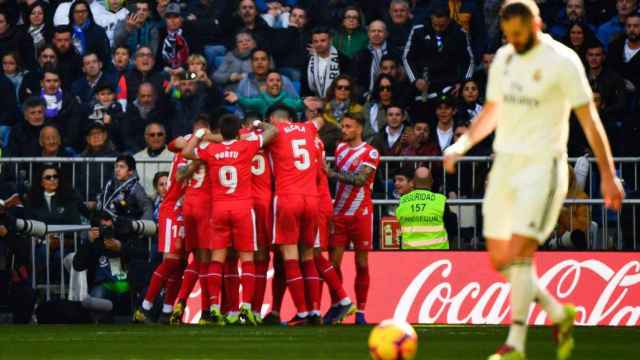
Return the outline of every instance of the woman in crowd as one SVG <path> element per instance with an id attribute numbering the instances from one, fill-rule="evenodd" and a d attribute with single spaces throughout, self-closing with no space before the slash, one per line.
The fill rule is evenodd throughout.
<path id="1" fill-rule="evenodd" d="M 349 75 L 341 74 L 334 80 L 328 89 L 323 112 L 323 117 L 325 121 L 325 126 L 319 130 L 319 135 L 325 144 L 325 148 L 328 154 L 332 154 L 340 138 L 340 132 L 334 130 L 338 128 L 343 117 L 347 113 L 363 113 L 363 107 L 356 102 L 355 84 L 353 80 Z"/>
<path id="2" fill-rule="evenodd" d="M 333 44 L 338 51 L 344 54 L 350 59 L 358 52 L 366 48 L 368 44 L 368 36 L 366 31 L 364 28 L 364 16 L 359 8 L 352 6 L 347 6 L 343 14 L 342 21 L 340 29 L 333 35 Z"/>
<path id="3" fill-rule="evenodd" d="M 251 61 L 251 51 L 256 47 L 256 43 L 252 35 L 247 32 L 239 32 L 236 36 L 236 47 L 225 55 L 223 62 L 213 75 L 213 79 L 217 85 L 222 86 L 225 91 L 236 91 L 238 83 L 242 80 L 246 78 L 248 73 L 252 72 Z"/>
<path id="4" fill-rule="evenodd" d="M 35 51 L 37 53 L 50 41 L 53 33 L 53 27 L 50 21 L 51 19 L 49 15 L 49 6 L 45 3 L 41 1 L 37 1 L 28 6 L 27 12 L 23 18 L 23 23 L 22 27 L 32 38 Z"/>
<path id="5" fill-rule="evenodd" d="M 474 118 L 482 110 L 483 106 L 480 97 L 480 90 L 476 81 L 472 79 L 468 79 L 463 82 L 462 86 L 462 90 L 460 94 L 460 99 L 456 115 L 458 121 L 467 122 Z"/>
<path id="6" fill-rule="evenodd" d="M 384 126 L 386 122 L 386 108 L 398 100 L 398 96 L 394 93 L 396 82 L 390 75 L 381 74 L 374 85 L 372 93 L 371 99 L 365 103 L 364 109 L 365 127 L 363 136 L 365 140 L 369 140 L 379 132 Z"/>
<path id="7" fill-rule="evenodd" d="M 586 52 L 588 45 L 592 44 L 598 41 L 596 36 L 589 26 L 581 22 L 577 22 L 570 25 L 568 33 L 562 40 L 562 43 L 574 50 L 579 56 L 585 66 L 586 66 Z"/>
<path id="8" fill-rule="evenodd" d="M 11 81 L 14 87 L 17 99 L 18 97 L 22 82 L 27 72 L 24 68 L 20 58 L 18 54 L 14 52 L 8 52 L 2 56 L 2 69 L 5 76 Z"/>

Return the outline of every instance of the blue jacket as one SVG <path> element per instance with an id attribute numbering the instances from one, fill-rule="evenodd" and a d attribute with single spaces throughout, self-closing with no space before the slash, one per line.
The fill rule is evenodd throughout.
<path id="1" fill-rule="evenodd" d="M 72 87 L 71 92 L 78 100 L 82 104 L 86 104 L 90 103 L 93 99 L 95 94 L 93 86 L 92 88 L 85 76 L 72 83 Z M 112 85 L 115 89 L 117 81 L 116 74 L 110 71 L 103 71 L 102 77 L 97 82 L 103 82 L 105 81 Z"/>
<path id="2" fill-rule="evenodd" d="M 597 35 L 598 38 L 607 49 L 609 45 L 614 39 L 618 35 L 625 32 L 625 25 L 620 19 L 617 15 L 611 19 L 607 22 L 603 24 L 598 28 Z"/>

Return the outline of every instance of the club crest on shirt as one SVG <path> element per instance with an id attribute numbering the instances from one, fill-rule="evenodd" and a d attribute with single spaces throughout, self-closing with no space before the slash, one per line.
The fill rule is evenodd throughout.
<path id="1" fill-rule="evenodd" d="M 536 69 L 533 74 L 533 79 L 535 82 L 539 82 L 540 81 L 542 77 L 542 73 L 541 69 Z"/>
<path id="2" fill-rule="evenodd" d="M 379 155 L 377 150 L 376 149 L 372 149 L 369 153 L 369 156 L 373 159 L 377 159 Z"/>

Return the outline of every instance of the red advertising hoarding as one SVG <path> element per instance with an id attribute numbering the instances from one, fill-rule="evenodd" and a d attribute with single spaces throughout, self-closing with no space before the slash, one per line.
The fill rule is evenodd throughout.
<path id="1" fill-rule="evenodd" d="M 366 311 L 368 322 L 376 323 L 388 318 L 399 318 L 412 323 L 439 324 L 509 324 L 509 301 L 510 285 L 498 274 L 491 270 L 486 252 L 389 251 L 385 252 L 371 252 L 369 261 L 370 265 L 371 284 Z M 591 253 L 587 252 L 542 252 L 536 255 L 535 262 L 541 285 L 562 302 L 573 302 L 578 308 L 577 324 L 587 326 L 640 326 L 640 254 L 628 252 Z M 352 252 L 345 255 L 342 269 L 347 290 L 354 301 L 353 281 L 355 274 Z M 537 306 L 532 306 L 528 320 L 530 324 L 549 324 L 548 316 Z M 194 322 L 199 316 L 199 291 L 194 291 L 190 300 L 187 318 Z M 293 316 L 295 310 L 287 294 L 283 306 L 283 320 Z M 267 313 L 270 309 L 271 294 L 269 285 L 262 312 Z M 329 296 L 324 290 L 323 311 L 329 306 Z"/>

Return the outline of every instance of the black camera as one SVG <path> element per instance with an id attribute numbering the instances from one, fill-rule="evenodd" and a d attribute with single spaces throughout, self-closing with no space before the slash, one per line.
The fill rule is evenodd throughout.
<path id="1" fill-rule="evenodd" d="M 100 232 L 100 236 L 104 239 L 113 239 L 114 235 L 114 229 L 112 225 L 107 225 L 101 224 L 99 228 Z"/>

